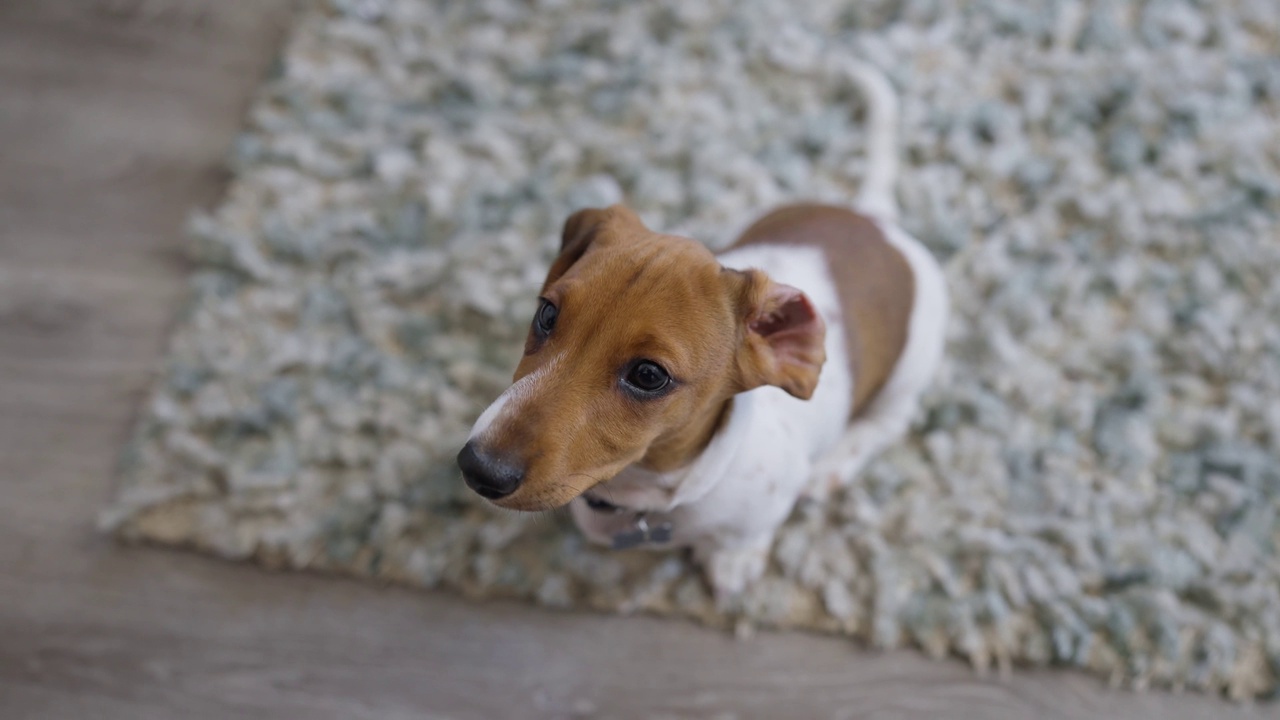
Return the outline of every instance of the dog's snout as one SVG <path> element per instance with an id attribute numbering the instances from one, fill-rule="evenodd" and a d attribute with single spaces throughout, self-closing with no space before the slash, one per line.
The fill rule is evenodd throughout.
<path id="1" fill-rule="evenodd" d="M 511 494 L 517 489 L 523 480 L 523 469 L 501 457 L 477 448 L 475 441 L 468 441 L 457 456 L 457 462 L 467 486 L 486 499 L 495 500 Z"/>

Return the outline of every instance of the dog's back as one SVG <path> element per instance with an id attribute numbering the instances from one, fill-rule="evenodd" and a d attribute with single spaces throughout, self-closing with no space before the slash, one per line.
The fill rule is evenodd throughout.
<path id="1" fill-rule="evenodd" d="M 853 414 L 866 407 L 889 378 L 905 347 L 915 294 L 915 276 L 907 260 L 885 237 L 879 226 L 873 219 L 842 207 L 811 204 L 799 204 L 780 208 L 766 215 L 746 229 L 735 243 L 733 249 L 756 245 L 812 246 L 822 251 L 840 302 L 848 366 L 854 381 Z"/>

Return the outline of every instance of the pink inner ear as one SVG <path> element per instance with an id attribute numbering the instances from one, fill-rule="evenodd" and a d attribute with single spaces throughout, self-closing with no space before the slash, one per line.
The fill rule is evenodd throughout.
<path id="1" fill-rule="evenodd" d="M 814 391 L 825 356 L 825 324 L 806 295 L 795 287 L 770 282 L 753 316 L 748 322 L 748 330 L 755 338 L 755 355 L 762 363 L 759 368 L 761 374 L 751 384 L 752 388 L 762 383 L 777 386 L 797 398 L 809 399 Z"/>
<path id="2" fill-rule="evenodd" d="M 762 305 L 761 313 L 750 321 L 750 330 L 764 337 L 776 351 L 795 343 L 811 344 L 814 331 L 821 333 L 825 328 L 807 296 L 795 287 L 773 282 Z"/>

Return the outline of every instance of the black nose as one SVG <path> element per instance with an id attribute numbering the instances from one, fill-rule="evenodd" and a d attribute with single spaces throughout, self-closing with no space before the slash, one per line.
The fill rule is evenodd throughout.
<path id="1" fill-rule="evenodd" d="M 463 474 L 466 484 L 479 495 L 491 500 L 502 498 L 514 492 L 523 480 L 523 470 L 515 465 L 491 454 L 476 449 L 474 442 L 467 442 L 457 456 L 457 463 Z"/>

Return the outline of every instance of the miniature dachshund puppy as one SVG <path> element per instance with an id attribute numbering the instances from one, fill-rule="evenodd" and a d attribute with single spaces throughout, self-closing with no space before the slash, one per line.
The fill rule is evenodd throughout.
<path id="1" fill-rule="evenodd" d="M 580 210 L 564 224 L 561 248 L 546 277 L 513 385 L 482 412 L 457 460 L 467 486 L 499 507 L 536 512 L 568 505 L 577 525 L 590 540 L 615 547 L 692 547 L 719 599 L 736 596 L 764 572 L 773 536 L 803 493 L 821 497 L 832 488 L 851 481 L 870 459 L 905 433 L 920 396 L 934 374 L 943 350 L 948 301 L 943 273 L 930 253 L 896 224 L 896 96 L 885 77 L 863 64 L 846 68 L 867 98 L 870 135 L 867 178 L 853 207 L 801 204 L 778 208 L 749 225 L 730 248 L 717 256 L 696 240 L 651 231 L 625 206 Z"/>

